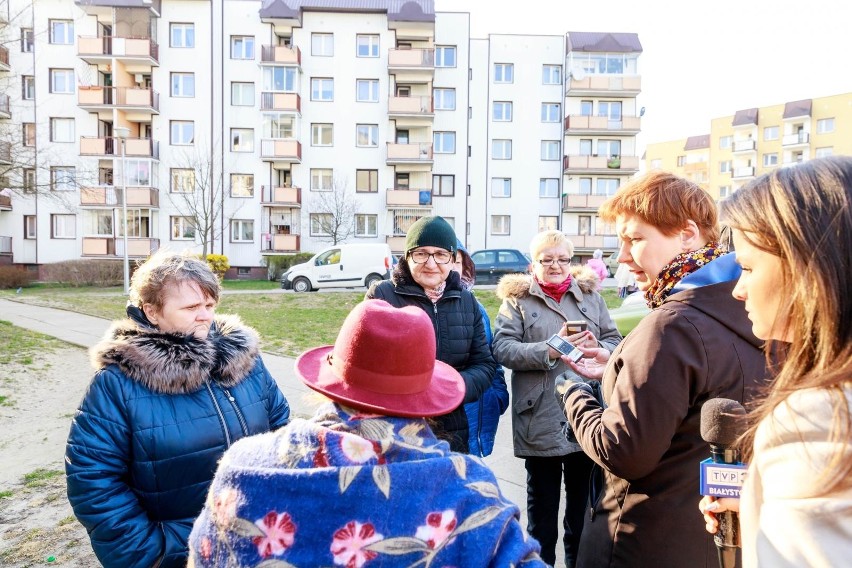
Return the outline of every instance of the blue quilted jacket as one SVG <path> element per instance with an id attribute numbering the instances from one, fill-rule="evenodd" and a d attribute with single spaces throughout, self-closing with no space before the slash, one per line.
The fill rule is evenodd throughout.
<path id="1" fill-rule="evenodd" d="M 493 450 L 500 417 L 508 408 L 510 399 L 502 365 L 497 365 L 490 387 L 486 390 L 478 401 L 468 403 L 464 405 L 469 427 L 469 453 L 482 457 L 490 455 Z M 488 314 L 483 305 L 479 304 L 480 311 L 482 315 L 487 341 L 490 346 L 492 339 L 492 333 Z"/>
<path id="2" fill-rule="evenodd" d="M 209 336 L 203 340 L 190 335 L 164 333 L 126 319 L 113 325 L 105 339 L 90 352 L 97 371 L 73 421 L 66 449 L 67 494 L 76 516 L 87 529 L 94 552 L 106 568 L 185 566 L 188 540 L 193 521 L 200 512 L 221 455 L 238 439 L 284 426 L 289 420 L 289 405 L 259 357 L 257 333 L 241 324 L 238 318 L 218 316 Z"/>

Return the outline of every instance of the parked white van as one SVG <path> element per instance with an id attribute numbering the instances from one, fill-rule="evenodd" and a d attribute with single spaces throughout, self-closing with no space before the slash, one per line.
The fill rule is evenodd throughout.
<path id="1" fill-rule="evenodd" d="M 354 243 L 350 244 L 340 244 L 326 248 L 311 258 L 308 262 L 292 266 L 281 278 L 281 287 L 299 292 L 315 291 L 320 288 L 341 287 L 369 287 L 373 282 L 389 279 L 393 264 L 390 246 L 385 243 Z"/>

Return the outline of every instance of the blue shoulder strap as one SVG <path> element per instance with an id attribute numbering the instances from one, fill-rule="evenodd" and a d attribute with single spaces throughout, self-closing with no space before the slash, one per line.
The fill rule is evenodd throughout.
<path id="1" fill-rule="evenodd" d="M 696 271 L 691 273 L 686 276 L 677 284 L 673 288 L 670 294 L 674 294 L 681 291 L 738 279 L 741 273 L 741 268 L 735 261 L 735 253 L 728 253 L 715 259 Z"/>

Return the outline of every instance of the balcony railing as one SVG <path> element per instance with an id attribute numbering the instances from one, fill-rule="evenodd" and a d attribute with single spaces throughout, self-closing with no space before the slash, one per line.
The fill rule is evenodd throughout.
<path id="1" fill-rule="evenodd" d="M 158 44 L 151 38 L 107 36 L 96 37 L 78 36 L 78 56 L 82 58 L 104 56 L 120 58 L 150 58 L 154 63 L 158 63 Z"/>
<path id="2" fill-rule="evenodd" d="M 0 46 L 0 69 L 5 70 L 10 70 L 11 68 L 9 58 L 9 52 L 8 48 L 4 46 Z"/>
<path id="3" fill-rule="evenodd" d="M 269 160 L 296 161 L 301 161 L 301 145 L 299 141 L 290 139 L 261 139 L 261 158 Z"/>
<path id="4" fill-rule="evenodd" d="M 120 144 L 120 139 L 115 137 L 86 137 L 84 136 L 80 138 L 80 155 L 105 156 L 119 157 L 121 155 Z M 138 138 L 126 138 L 125 157 L 151 157 L 155 159 L 159 159 L 159 142 L 150 139 Z"/>
<path id="5" fill-rule="evenodd" d="M 607 171 L 626 173 L 632 173 L 639 170 L 639 158 L 635 156 L 607 156 L 585 155 L 572 155 L 563 157 L 563 170 L 567 171 L 571 170 L 576 171 L 594 170 Z"/>
<path id="6" fill-rule="evenodd" d="M 12 254 L 12 236 L 0 236 L 0 254 L 7 255 Z"/>
<path id="7" fill-rule="evenodd" d="M 301 65 L 301 54 L 300 49 L 296 46 L 264 45 L 261 50 L 261 64 L 272 63 L 287 65 Z"/>
<path id="8" fill-rule="evenodd" d="M 122 205 L 122 198 L 123 192 L 121 187 L 107 186 L 81 187 L 81 206 L 117 206 Z M 159 208 L 159 189 L 148 187 L 135 187 L 131 186 L 127 188 L 127 206 L 138 206 L 155 208 Z"/>
<path id="9" fill-rule="evenodd" d="M 262 252 L 300 252 L 300 235 L 296 234 L 291 234 L 287 235 L 283 234 L 267 234 L 267 238 L 263 239 Z"/>
<path id="10" fill-rule="evenodd" d="M 563 197 L 563 210 L 565 211 L 579 209 L 592 209 L 597 210 L 602 203 L 609 197 L 605 195 L 590 195 L 568 194 Z"/>
<path id="11" fill-rule="evenodd" d="M 734 178 L 738 178 L 753 177 L 756 169 L 752 166 L 748 166 L 746 167 L 738 167 L 733 169 L 732 176 Z"/>
<path id="12" fill-rule="evenodd" d="M 11 210 L 12 206 L 11 195 L 0 195 L 0 210 Z"/>
<path id="13" fill-rule="evenodd" d="M 746 139 L 742 140 L 735 140 L 733 143 L 733 147 L 732 151 L 735 152 L 753 151 L 756 147 L 756 141 L 753 139 Z"/>
<path id="14" fill-rule="evenodd" d="M 283 187 L 261 186 L 261 201 L 262 205 L 275 206 L 301 206 L 301 188 L 297 187 Z"/>
<path id="15" fill-rule="evenodd" d="M 433 160 L 433 152 L 431 143 L 393 143 L 389 142 L 387 145 L 387 161 L 429 162 Z"/>
<path id="16" fill-rule="evenodd" d="M 568 88 L 569 94 L 578 94 L 573 92 L 610 94 L 619 92 L 624 93 L 631 93 L 638 94 L 641 90 L 641 77 L 636 75 L 621 76 L 599 75 L 594 75 L 578 79 L 572 77 L 568 79 Z"/>
<path id="17" fill-rule="evenodd" d="M 0 115 L 6 118 L 11 118 L 10 101 L 10 97 L 5 94 L 0 94 Z"/>
<path id="18" fill-rule="evenodd" d="M 809 133 L 804 131 L 796 133 L 783 136 L 782 143 L 785 146 L 797 145 L 802 144 L 809 144 Z"/>
<path id="19" fill-rule="evenodd" d="M 432 206 L 432 193 L 431 189 L 388 189 L 386 193 L 386 206 L 397 206 L 416 207 L 419 206 Z"/>
<path id="20" fill-rule="evenodd" d="M 640 127 L 641 121 L 639 117 L 623 115 L 618 121 L 605 116 L 570 115 L 565 118 L 564 125 L 565 130 L 606 132 L 621 131 L 640 131 Z"/>
<path id="21" fill-rule="evenodd" d="M 113 256 L 124 257 L 124 237 L 100 237 L 82 237 L 82 256 Z M 144 258 L 159 249 L 159 239 L 148 238 L 128 237 L 128 256 Z"/>
<path id="22" fill-rule="evenodd" d="M 566 236 L 570 239 L 576 249 L 617 249 L 619 246 L 617 235 L 578 235 L 567 234 Z"/>
<path id="23" fill-rule="evenodd" d="M 396 253 L 400 253 L 405 251 L 406 236 L 387 236 L 386 240 L 392 252 Z"/>
<path id="24" fill-rule="evenodd" d="M 293 93 L 261 92 L 261 110 L 269 110 L 288 111 L 301 112 L 301 102 L 300 95 Z"/>
<path id="25" fill-rule="evenodd" d="M 388 68 L 407 68 L 405 69 L 418 68 L 429 69 L 434 68 L 434 48 L 391 49 L 388 54 Z"/>
<path id="26" fill-rule="evenodd" d="M 150 88 L 132 87 L 88 86 L 78 87 L 78 105 L 85 107 L 135 107 L 150 108 L 159 112 L 159 93 Z"/>
<path id="27" fill-rule="evenodd" d="M 427 116 L 432 115 L 434 111 L 433 104 L 433 98 L 430 96 L 421 96 L 407 97 L 395 96 L 389 98 L 388 105 L 388 114 L 422 115 Z"/>

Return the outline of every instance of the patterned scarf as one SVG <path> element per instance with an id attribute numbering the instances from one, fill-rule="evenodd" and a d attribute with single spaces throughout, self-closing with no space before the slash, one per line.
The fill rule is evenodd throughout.
<path id="1" fill-rule="evenodd" d="M 433 289 L 425 288 L 424 287 L 424 291 L 427 296 L 432 302 L 434 304 L 438 302 L 442 297 L 446 287 L 446 280 L 439 285 Z"/>
<path id="2" fill-rule="evenodd" d="M 717 242 L 709 242 L 704 248 L 679 254 L 663 268 L 657 278 L 644 294 L 646 302 L 651 309 L 659 307 L 671 292 L 672 288 L 680 282 L 686 275 L 697 270 L 718 257 L 724 255 L 727 251 L 719 247 Z"/>
<path id="3" fill-rule="evenodd" d="M 555 284 L 541 281 L 536 277 L 534 277 L 536 281 L 542 289 L 543 293 L 552 298 L 558 303 L 560 302 L 565 292 L 570 288 L 572 279 L 570 275 L 561 284 Z"/>

